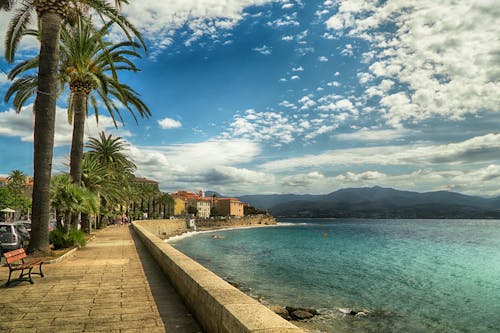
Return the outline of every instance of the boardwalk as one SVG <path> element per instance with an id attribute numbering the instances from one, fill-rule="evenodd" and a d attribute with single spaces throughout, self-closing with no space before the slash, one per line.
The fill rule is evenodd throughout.
<path id="1" fill-rule="evenodd" d="M 98 233 L 95 239 L 84 248 L 80 249 L 71 257 L 54 264 L 44 265 L 45 278 L 34 276 L 35 285 L 23 282 L 8 288 L 0 287 L 0 332 L 58 332 L 176 332 L 183 333 L 202 332 L 199 327 L 141 243 L 127 227 L 110 227 Z M 0 270 L 0 284 L 6 284 L 9 270 L 3 266 Z"/>

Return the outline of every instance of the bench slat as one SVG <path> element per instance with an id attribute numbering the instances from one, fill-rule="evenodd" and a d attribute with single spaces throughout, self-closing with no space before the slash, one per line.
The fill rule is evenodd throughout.
<path id="1" fill-rule="evenodd" d="M 3 253 L 3 255 L 6 259 L 7 263 L 10 264 L 14 262 L 19 261 L 27 257 L 27 256 L 24 249 L 22 248 L 19 249 Z"/>

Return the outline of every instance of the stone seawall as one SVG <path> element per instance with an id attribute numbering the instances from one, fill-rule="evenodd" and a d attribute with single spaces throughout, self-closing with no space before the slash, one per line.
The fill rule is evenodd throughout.
<path id="1" fill-rule="evenodd" d="M 186 304 L 207 333 L 302 333 L 301 329 L 285 320 L 252 298 L 246 295 L 198 263 L 166 243 L 149 230 L 153 228 L 149 221 L 135 221 L 132 226 L 173 285 Z"/>
<path id="2" fill-rule="evenodd" d="M 271 225 L 275 225 L 276 221 L 273 216 L 259 215 L 252 215 L 239 218 L 221 219 L 196 219 L 196 227 L 201 229 L 208 228 L 226 228 L 242 226 L 248 226 Z"/>
<path id="3" fill-rule="evenodd" d="M 211 229 L 226 228 L 246 226 L 254 226 L 273 225 L 277 223 L 272 216 L 260 215 L 255 215 L 253 216 L 248 216 L 240 218 L 222 219 L 196 219 L 196 224 L 197 228 L 202 230 Z M 155 235 L 163 239 L 190 231 L 188 227 L 186 219 L 181 218 L 177 219 L 147 220 L 135 221 Z"/>
<path id="4" fill-rule="evenodd" d="M 164 219 L 160 220 L 141 220 L 133 222 L 138 223 L 143 227 L 156 236 L 162 239 L 168 238 L 168 237 L 182 234 L 189 231 L 187 224 L 185 219 Z"/>

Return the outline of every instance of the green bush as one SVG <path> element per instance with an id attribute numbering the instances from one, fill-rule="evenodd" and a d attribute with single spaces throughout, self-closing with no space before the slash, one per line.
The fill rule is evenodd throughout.
<path id="1" fill-rule="evenodd" d="M 71 229 L 68 234 L 61 228 L 58 228 L 50 232 L 49 237 L 50 243 L 52 243 L 54 249 L 58 249 L 67 248 L 75 246 L 83 247 L 86 245 L 85 234 L 84 232 L 79 230 Z"/>

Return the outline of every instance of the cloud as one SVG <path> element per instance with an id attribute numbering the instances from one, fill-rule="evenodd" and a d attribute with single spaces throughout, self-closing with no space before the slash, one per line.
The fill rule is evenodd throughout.
<path id="1" fill-rule="evenodd" d="M 174 119 L 169 118 L 165 118 L 163 119 L 158 121 L 159 126 L 163 129 L 167 129 L 178 128 L 182 127 L 182 126 L 181 122 Z"/>
<path id="2" fill-rule="evenodd" d="M 272 0 L 206 0 L 202 1 L 196 0 L 171 1 L 167 2 L 162 0 L 143 0 L 141 1 L 133 1 L 122 7 L 122 11 L 132 23 L 153 45 L 153 49 L 162 49 L 172 43 L 175 33 L 179 29 L 186 28 L 189 32 L 186 36 L 185 45 L 189 46 L 195 41 L 205 36 L 215 40 L 223 38 L 224 32 L 231 29 L 245 17 L 244 12 L 246 7 L 264 5 Z"/>
<path id="3" fill-rule="evenodd" d="M 241 138 L 257 142 L 268 141 L 275 145 L 289 144 L 295 140 L 294 137 L 296 133 L 302 131 L 295 127 L 292 120 L 281 113 L 271 112 L 257 112 L 253 109 L 249 109 L 242 115 L 235 115 L 229 131 L 223 134 L 223 138 Z"/>
<path id="4" fill-rule="evenodd" d="M 347 56 L 352 57 L 354 54 L 353 49 L 351 44 L 346 44 L 344 49 L 341 51 L 341 55 L 343 56 Z"/>
<path id="5" fill-rule="evenodd" d="M 404 128 L 390 129 L 375 129 L 363 128 L 359 130 L 351 133 L 347 133 L 337 134 L 335 137 L 340 140 L 345 141 L 361 141 L 368 142 L 389 141 L 393 141 L 410 135 L 415 132 Z"/>
<path id="6" fill-rule="evenodd" d="M 294 37 L 289 35 L 285 36 L 284 35 L 281 39 L 284 41 L 290 41 L 294 40 Z"/>
<path id="7" fill-rule="evenodd" d="M 33 132 L 34 124 L 33 103 L 23 108 L 18 115 L 13 108 L 0 113 L 0 136 L 13 137 L 19 137 L 24 142 L 33 142 Z M 99 124 L 97 124 L 94 116 L 90 115 L 86 120 L 85 133 L 85 141 L 89 136 L 96 137 L 100 131 L 106 131 L 118 136 L 125 137 L 131 136 L 130 132 L 121 128 L 115 129 L 113 121 L 109 116 L 99 115 Z M 67 122 L 67 109 L 57 107 L 56 112 L 56 117 L 54 143 L 55 147 L 66 146 L 71 145 L 72 137 L 72 125 Z"/>
<path id="8" fill-rule="evenodd" d="M 14 11 L 6 12 L 2 10 L 0 17 L 0 31 L 3 33 L 0 33 L 0 55 L 4 56 L 5 52 L 5 41 L 6 33 L 10 19 L 14 16 Z M 24 37 L 18 47 L 18 54 L 16 54 L 16 60 L 20 57 L 19 53 L 35 51 L 39 49 L 39 44 L 36 38 L 32 37 Z M 36 28 L 34 25 L 29 28 Z M 36 19 L 35 22 L 31 22 L 34 24 L 36 23 Z"/>
<path id="9" fill-rule="evenodd" d="M 497 160 L 500 153 L 500 134 L 487 134 L 482 136 L 475 137 L 462 142 L 437 145 L 381 146 L 374 147 L 331 150 L 323 153 L 267 162 L 262 165 L 263 170 L 293 170 L 299 168 L 307 168 L 330 167 L 344 165 L 376 165 L 380 166 L 449 165 L 492 163 Z"/>
<path id="10" fill-rule="evenodd" d="M 10 84 L 8 83 L 10 82 L 7 77 L 7 76 L 8 75 L 2 72 L 0 72 L 0 87 L 4 85 Z"/>
<path id="11" fill-rule="evenodd" d="M 324 56 L 320 56 L 319 58 L 318 56 L 318 61 L 323 62 L 328 62 L 329 59 L 328 58 Z"/>
<path id="12" fill-rule="evenodd" d="M 269 47 L 265 45 L 261 46 L 263 47 L 258 47 L 252 48 L 252 51 L 254 51 L 266 56 L 272 54 L 272 49 Z"/>
<path id="13" fill-rule="evenodd" d="M 293 27 L 300 26 L 300 24 L 298 20 L 298 12 L 294 12 L 290 14 L 286 14 L 272 21 L 268 22 L 267 21 L 267 25 L 274 28 L 279 29 L 286 27 Z"/>
<path id="14" fill-rule="evenodd" d="M 279 105 L 284 107 L 287 108 L 293 109 L 297 109 L 297 106 L 294 104 L 286 100 L 283 100 L 283 101 L 279 103 Z"/>
<path id="15" fill-rule="evenodd" d="M 310 98 L 313 96 L 303 96 L 302 98 L 297 101 L 302 105 L 300 109 L 301 110 L 306 110 L 312 107 L 316 106 L 317 103 L 313 100 Z"/>
<path id="16" fill-rule="evenodd" d="M 325 22 L 326 26 L 337 34 L 364 40 L 370 44 L 370 51 L 365 53 L 364 60 L 370 64 L 368 73 L 359 74 L 360 83 L 367 85 L 367 92 L 369 96 L 378 98 L 379 111 L 389 124 L 394 126 L 406 122 L 417 123 L 433 117 L 456 120 L 461 120 L 467 115 L 486 111 L 498 112 L 500 103 L 500 74 L 498 58 L 498 43 L 494 42 L 500 34 L 500 19 L 498 13 L 498 3 L 494 0 L 485 0 L 473 3 L 445 0 L 438 2 L 431 0 L 391 0 L 380 2 L 365 0 L 346 0 L 339 4 L 338 11 Z M 379 83 L 384 80 L 388 80 L 393 83 L 392 89 L 380 89 Z M 387 33 L 387 27 L 395 32 Z"/>
<path id="17" fill-rule="evenodd" d="M 304 71 L 304 68 L 301 66 L 297 66 L 299 67 L 293 67 L 292 70 L 294 72 L 300 72 Z"/>
<path id="18" fill-rule="evenodd" d="M 300 76 L 298 75 L 294 75 L 290 77 L 290 80 L 299 80 L 300 78 Z"/>
<path id="19" fill-rule="evenodd" d="M 162 146 L 142 146 L 130 145 L 129 155 L 137 164 L 140 175 L 159 181 L 164 191 L 175 191 L 179 189 L 197 189 L 210 187 L 226 193 L 255 193 L 257 187 L 267 184 L 274 184 L 274 176 L 265 172 L 252 170 L 238 165 L 253 161 L 261 152 L 261 148 L 258 143 L 246 140 L 228 140 L 224 139 L 220 140 L 213 139 L 204 142 Z"/>

